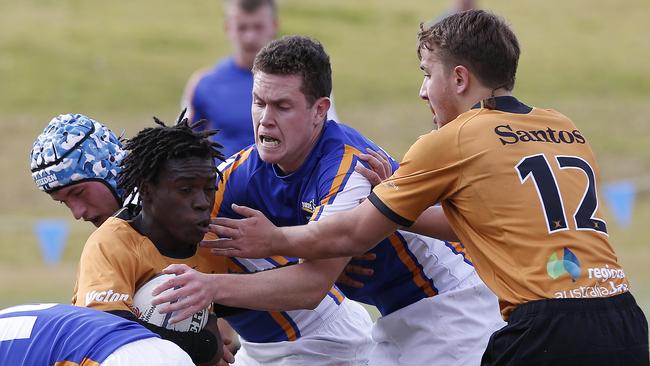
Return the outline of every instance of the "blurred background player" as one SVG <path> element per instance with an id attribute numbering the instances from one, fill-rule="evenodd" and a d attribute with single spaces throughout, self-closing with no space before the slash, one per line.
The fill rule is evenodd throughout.
<path id="1" fill-rule="evenodd" d="M 240 150 L 254 143 L 254 135 L 250 108 L 252 100 L 253 75 L 251 71 L 255 56 L 265 45 L 276 37 L 278 30 L 278 12 L 275 0 L 224 0 L 224 29 L 232 48 L 232 54 L 221 60 L 212 68 L 199 70 L 192 75 L 185 88 L 182 105 L 188 108 L 190 120 L 208 119 L 209 123 L 202 128 L 217 129 L 221 132 L 215 138 L 223 147 L 224 156 L 228 157 Z M 336 119 L 333 107 L 329 117 Z"/>
<path id="2" fill-rule="evenodd" d="M 188 355 L 173 343 L 159 338 L 156 334 L 136 323 L 117 316 L 100 311 L 63 304 L 30 304 L 16 306 L 0 310 L 0 359 L 3 365 L 20 366 L 90 365 L 113 366 L 136 365 L 167 366 L 190 366 L 195 365 Z"/>
<path id="3" fill-rule="evenodd" d="M 243 208 L 235 210 L 248 218 L 241 220 L 217 219 L 216 234 L 227 240 L 215 243 L 221 254 L 252 257 L 282 254 L 314 259 L 361 253 L 399 226 L 410 226 L 424 233 L 433 232 L 450 225 L 466 246 L 481 276 L 499 298 L 506 326 L 493 334 L 482 360 L 482 365 L 550 365 L 579 363 L 593 365 L 649 365 L 647 320 L 629 290 L 629 284 L 609 241 L 607 228 L 598 205 L 599 170 L 588 142 L 571 120 L 554 110 L 528 107 L 512 95 L 519 56 L 519 46 L 516 36 L 501 18 L 484 11 L 472 10 L 449 16 L 430 27 L 422 28 L 418 35 L 418 53 L 424 77 L 419 96 L 430 105 L 438 129 L 416 140 L 393 176 L 375 188 L 367 200 L 354 209 L 310 225 L 277 229 L 258 212 Z M 428 215 L 438 201 L 442 203 L 445 215 L 433 217 Z"/>
<path id="4" fill-rule="evenodd" d="M 52 120 L 35 142 L 32 151 L 32 175 L 40 188 L 65 201 L 76 217 L 97 217 L 93 222 L 97 227 L 107 220 L 105 227 L 93 233 L 81 256 L 73 303 L 115 312 L 127 318 L 135 319 L 128 306 L 136 289 L 170 263 L 164 260 L 175 253 L 164 248 L 159 250 L 148 238 L 140 234 L 125 221 L 138 212 L 130 207 L 121 210 L 118 217 L 110 217 L 124 197 L 134 192 L 133 185 L 124 190 L 124 181 L 118 185 L 119 176 L 126 172 L 131 180 L 138 178 L 138 174 L 144 174 L 142 187 L 153 185 L 146 185 L 152 177 L 157 180 L 159 172 L 166 172 L 165 161 L 201 154 L 217 154 L 207 137 L 211 132 L 193 133 L 185 122 L 176 127 L 163 129 L 168 135 L 180 136 L 175 140 L 160 132 L 158 144 L 169 144 L 148 152 L 155 156 L 144 156 L 148 165 L 146 170 L 132 171 L 141 168 L 133 161 L 145 153 L 139 147 L 132 159 L 126 160 L 127 153 L 113 133 L 100 123 L 81 115 L 63 115 Z M 210 360 L 219 353 L 221 342 L 217 336 L 215 327 L 212 320 L 203 332 L 197 333 L 187 333 L 175 332 L 148 324 L 144 325 L 178 344 L 196 360 Z M 201 253 L 188 255 L 189 249 L 184 254 L 188 263 L 199 261 L 208 271 L 225 271 L 224 262 L 207 254 L 201 257 Z M 175 210 L 196 211 L 187 207 L 188 201 L 183 204 L 175 202 L 170 212 Z M 192 243 L 187 243 L 188 238 L 178 242 L 178 246 L 195 247 L 201 236 Z M 213 191 L 216 183 L 213 162 L 211 175 L 203 178 L 211 181 Z M 188 228 L 175 228 L 183 233 L 196 229 L 196 223 L 190 222 Z M 126 300 L 120 296 L 111 297 L 95 296 L 103 292 L 128 296 Z M 159 200 L 161 205 L 174 197 L 166 193 Z M 148 147 L 157 146 L 145 138 L 140 137 L 134 141 L 144 141 Z M 114 196 L 91 194 L 110 190 L 116 192 Z M 177 153 L 172 158 L 159 154 L 161 149 L 170 154 Z M 191 148 L 180 153 L 174 143 L 180 144 L 180 149 Z M 65 196 L 57 196 L 63 190 L 70 192 Z M 138 251 L 130 245 L 137 241 Z M 158 242 L 155 229 L 152 240 Z M 118 231 L 113 235 L 108 226 Z M 128 160 L 129 169 L 122 169 Z M 141 261 L 136 259 L 141 255 L 146 255 Z M 144 212 L 139 217 L 152 215 Z M 104 248 L 108 236 L 108 248 Z"/>
<path id="5" fill-rule="evenodd" d="M 253 70 L 255 76 L 253 114 L 255 123 L 256 145 L 240 152 L 230 160 L 219 188 L 213 216 L 240 217 L 230 208 L 233 203 L 244 203 L 263 212 L 278 226 L 304 225 L 353 208 L 370 194 L 370 183 L 356 171 L 361 151 L 381 149 L 354 129 L 326 118 L 332 82 L 329 58 L 319 41 L 293 35 L 270 43 L 257 55 Z M 398 230 L 370 250 L 378 258 L 368 264 L 374 272 L 361 289 L 341 287 L 347 297 L 378 307 L 381 315 L 373 329 L 373 339 L 377 344 L 370 354 L 370 365 L 459 365 L 478 364 L 491 334 L 505 324 L 500 317 L 497 298 L 482 282 L 465 256 L 464 247 Z M 199 309 L 219 297 L 219 302 L 242 307 L 283 311 L 317 306 L 347 262 L 348 258 L 304 262 L 296 265 L 296 258 L 275 257 L 257 261 L 235 257 L 232 261 L 249 272 L 255 262 L 288 261 L 291 265 L 250 275 L 202 275 L 186 266 L 174 266 L 165 271 L 180 275 L 167 282 L 167 288 L 182 288 L 158 300 L 166 302 L 183 299 L 160 311 L 165 312 L 198 302 Z M 189 316 L 195 311 L 190 309 L 181 316 Z M 392 159 L 393 169 L 398 164 Z"/>

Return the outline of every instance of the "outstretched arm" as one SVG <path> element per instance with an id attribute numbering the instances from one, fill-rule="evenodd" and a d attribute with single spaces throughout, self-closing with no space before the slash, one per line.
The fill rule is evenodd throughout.
<path id="1" fill-rule="evenodd" d="M 347 262 L 349 258 L 336 258 L 325 260 L 309 261 L 277 269 L 249 274 L 205 274 L 192 269 L 186 265 L 176 264 L 168 266 L 163 272 L 176 275 L 155 288 L 153 294 L 157 297 L 152 300 L 152 304 L 172 303 L 159 307 L 160 313 L 176 312 L 169 322 L 174 323 L 191 316 L 199 310 L 213 303 L 234 307 L 266 311 L 284 311 L 302 309 L 313 309 L 320 303 L 332 286 L 334 281 Z"/>
<path id="2" fill-rule="evenodd" d="M 223 218 L 214 219 L 210 229 L 222 239 L 202 243 L 202 245 L 213 248 L 213 254 L 250 258 L 261 258 L 278 255 L 312 259 L 332 258 L 346 256 L 361 255 L 399 228 L 398 224 L 385 217 L 368 199 L 354 209 L 336 214 L 306 225 L 280 228 L 273 225 L 261 212 L 246 207 L 233 205 L 233 210 L 246 218 L 240 220 Z"/>

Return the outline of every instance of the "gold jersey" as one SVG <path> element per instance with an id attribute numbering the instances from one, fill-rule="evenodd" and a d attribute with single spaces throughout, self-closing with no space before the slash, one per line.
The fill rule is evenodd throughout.
<path id="1" fill-rule="evenodd" d="M 149 239 L 139 233 L 126 221 L 118 217 L 111 217 L 91 235 L 84 246 L 79 265 L 72 303 L 73 305 L 89 307 L 104 311 L 121 310 L 132 311 L 131 307 L 134 294 L 140 287 L 154 276 L 161 273 L 164 268 L 173 263 L 185 264 L 200 272 L 209 273 L 225 273 L 227 269 L 226 258 L 213 255 L 208 248 L 197 248 L 194 253 L 190 253 L 184 258 L 174 258 L 163 255 Z"/>
<path id="2" fill-rule="evenodd" d="M 504 318 L 518 305 L 538 299 L 607 297 L 628 291 L 628 283 L 610 244 L 597 193 L 599 186 L 599 171 L 592 151 L 585 137 L 567 117 L 555 111 L 527 107 L 512 96 L 494 98 L 495 105 L 490 110 L 480 103 L 439 129 L 420 137 L 407 153 L 400 167 L 393 176 L 375 188 L 370 198 L 371 202 L 390 219 L 408 227 L 428 207 L 440 202 L 451 225 L 468 250 L 480 276 L 499 298 Z"/>

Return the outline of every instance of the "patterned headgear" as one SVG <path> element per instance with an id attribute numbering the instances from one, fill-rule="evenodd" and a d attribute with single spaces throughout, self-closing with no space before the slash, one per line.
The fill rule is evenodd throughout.
<path id="1" fill-rule="evenodd" d="M 72 184 L 84 181 L 97 181 L 105 183 L 111 190 L 121 204 L 124 192 L 118 189 L 117 180 L 117 175 L 121 170 L 119 163 L 127 155 L 118 138 L 113 132 L 100 123 L 80 114 L 64 114 L 52 119 L 33 144 L 31 155 L 31 170 L 33 179 L 40 190 L 49 193 Z"/>

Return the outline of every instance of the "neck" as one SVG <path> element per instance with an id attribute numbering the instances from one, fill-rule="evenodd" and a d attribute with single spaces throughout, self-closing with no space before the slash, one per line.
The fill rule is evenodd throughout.
<path id="1" fill-rule="evenodd" d="M 466 102 L 464 106 L 464 111 L 470 110 L 475 104 L 492 97 L 511 96 L 512 92 L 503 88 L 493 89 L 486 88 L 482 87 L 475 92 L 470 95 L 466 98 Z"/>
<path id="2" fill-rule="evenodd" d="M 234 53 L 233 56 L 234 61 L 239 67 L 243 69 L 252 70 L 255 55 L 248 55 L 244 53 L 240 52 L 236 53 Z"/>

